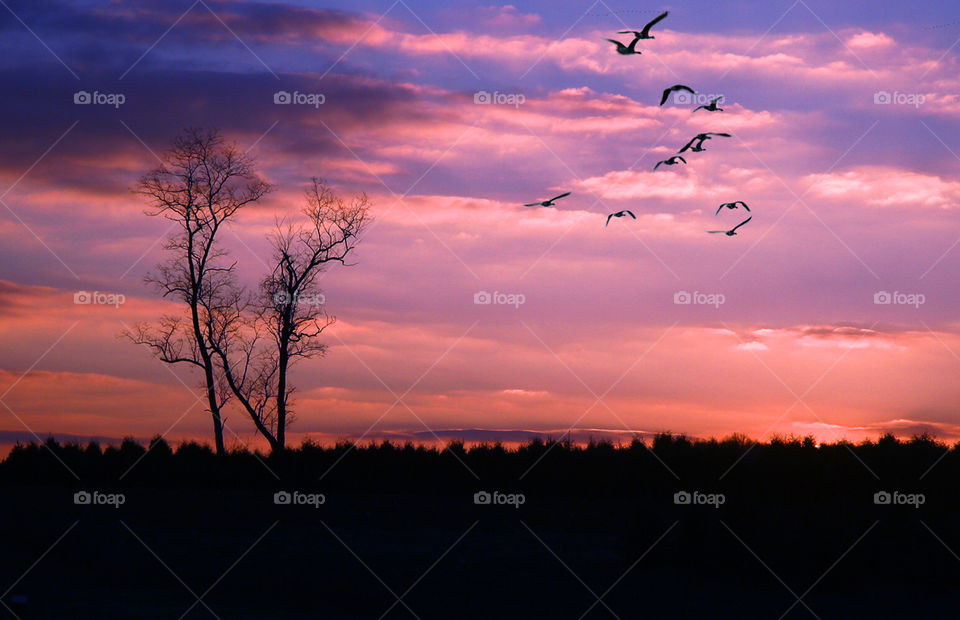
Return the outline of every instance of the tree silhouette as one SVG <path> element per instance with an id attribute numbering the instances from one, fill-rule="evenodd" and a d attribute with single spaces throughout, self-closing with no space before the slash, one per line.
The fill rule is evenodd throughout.
<path id="1" fill-rule="evenodd" d="M 289 369 L 299 359 L 323 356 L 327 347 L 319 339 L 322 332 L 336 320 L 325 311 L 325 300 L 318 283 L 319 276 L 333 263 L 347 265 L 346 259 L 355 248 L 361 234 L 370 221 L 368 197 L 361 193 L 349 202 L 344 201 L 322 180 L 314 178 L 306 193 L 305 222 L 298 225 L 286 225 L 280 221 L 270 240 L 274 250 L 272 271 L 261 281 L 259 293 L 250 303 L 252 316 L 244 320 L 242 306 L 234 305 L 234 312 L 225 314 L 222 332 L 229 336 L 217 341 L 215 348 L 220 359 L 226 382 L 273 450 L 284 450 L 286 443 L 286 428 L 293 418 L 290 402 L 294 389 L 289 380 Z"/>
<path id="2" fill-rule="evenodd" d="M 255 174 L 253 160 L 224 139 L 218 131 L 191 128 L 183 131 L 163 158 L 163 164 L 140 178 L 134 191 L 149 200 L 148 216 L 161 216 L 175 223 L 178 230 L 170 236 L 164 246 L 171 257 L 145 279 L 164 295 L 187 306 L 183 314 L 163 316 L 155 325 L 142 323 L 123 333 L 133 342 L 147 346 L 162 361 L 169 364 L 184 363 L 201 369 L 208 408 L 212 417 L 217 454 L 224 454 L 222 409 L 232 393 L 217 367 L 215 353 L 230 335 L 233 317 L 243 305 L 243 291 L 235 284 L 234 263 L 227 261 L 227 252 L 217 245 L 217 236 L 224 224 L 242 208 L 260 199 L 271 188 Z"/>

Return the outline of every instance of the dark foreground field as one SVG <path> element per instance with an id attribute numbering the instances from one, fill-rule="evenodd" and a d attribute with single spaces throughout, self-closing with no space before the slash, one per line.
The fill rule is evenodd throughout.
<path id="1" fill-rule="evenodd" d="M 0 466 L 3 542 L 0 570 L 1 616 L 29 618 L 604 618 L 820 617 L 839 618 L 957 617 L 960 600 L 960 452 L 927 439 L 815 447 L 811 440 L 752 444 L 744 441 L 694 442 L 662 435 L 650 447 L 637 443 L 623 448 L 534 443 L 514 451 L 454 445 L 444 452 L 386 445 L 354 449 L 307 446 L 278 458 L 238 452 L 219 460 L 199 445 L 143 447 L 128 441 L 120 449 L 55 445 L 17 447 Z M 490 492 L 491 503 L 474 503 L 477 492 Z"/>

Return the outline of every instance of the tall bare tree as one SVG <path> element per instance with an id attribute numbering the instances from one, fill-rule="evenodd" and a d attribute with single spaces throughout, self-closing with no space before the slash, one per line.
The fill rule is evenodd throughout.
<path id="1" fill-rule="evenodd" d="M 145 279 L 166 297 L 181 302 L 185 307 L 183 314 L 163 316 L 155 325 L 139 324 L 124 334 L 134 342 L 149 347 L 160 360 L 169 364 L 188 364 L 201 369 L 208 408 L 212 418 L 217 454 L 224 454 L 222 409 L 232 392 L 218 368 L 216 352 L 231 335 L 235 323 L 231 318 L 242 305 L 243 292 L 235 283 L 234 262 L 230 262 L 226 251 L 219 246 L 217 238 L 225 223 L 241 209 L 263 197 L 271 188 L 255 174 L 253 159 L 225 140 L 217 130 L 186 129 L 175 141 L 172 149 L 164 155 L 162 165 L 143 176 L 134 190 L 150 202 L 147 215 L 161 216 L 175 223 L 177 228 L 164 245 L 171 257 Z"/>
<path id="2" fill-rule="evenodd" d="M 261 282 L 259 293 L 246 308 L 241 304 L 235 305 L 233 313 L 225 315 L 223 332 L 229 334 L 217 348 L 226 382 L 273 450 L 284 450 L 286 443 L 286 428 L 293 420 L 291 397 L 294 391 L 288 375 L 291 367 L 298 359 L 322 356 L 328 348 L 320 340 L 321 333 L 336 320 L 325 311 L 325 299 L 318 282 L 321 274 L 332 264 L 347 265 L 347 257 L 355 249 L 360 235 L 370 221 L 368 197 L 361 193 L 348 202 L 344 201 L 322 180 L 314 178 L 306 194 L 305 223 L 290 226 L 279 223 L 270 240 L 274 250 L 272 271 Z M 251 318 L 243 319 L 244 309 L 250 309 Z"/>

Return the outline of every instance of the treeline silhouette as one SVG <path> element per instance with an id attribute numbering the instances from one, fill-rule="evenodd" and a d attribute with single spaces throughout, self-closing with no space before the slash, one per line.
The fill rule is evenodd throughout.
<path id="1" fill-rule="evenodd" d="M 386 441 L 361 443 L 341 442 L 326 446 L 310 442 L 273 455 L 236 448 L 219 457 L 207 445 L 188 441 L 174 447 L 158 435 L 146 445 L 127 438 L 119 446 L 57 442 L 53 437 L 42 443 L 16 444 L 0 465 L 0 483 L 69 485 L 98 483 L 123 486 L 206 487 L 254 488 L 299 483 L 315 486 L 322 476 L 325 486 L 352 492 L 430 491 L 441 494 L 484 485 L 501 484 L 508 489 L 600 495 L 636 485 L 647 489 L 685 487 L 731 491 L 769 485 L 826 494 L 848 491 L 856 487 L 931 490 L 960 481 L 960 443 L 951 446 L 925 434 L 902 441 L 891 435 L 854 444 L 846 441 L 818 445 L 813 437 L 775 437 L 768 442 L 757 442 L 740 435 L 706 441 L 663 432 L 647 444 L 637 440 L 619 446 L 604 440 L 580 445 L 566 441 L 536 439 L 511 449 L 499 443 L 480 443 L 468 446 L 456 440 L 442 448 Z"/>
<path id="2" fill-rule="evenodd" d="M 616 583 L 603 600 L 621 617 L 779 617 L 803 594 L 786 618 L 811 616 L 804 603 L 820 617 L 944 617 L 957 608 L 960 573 L 960 449 L 924 435 L 901 441 L 889 434 L 871 442 L 818 444 L 811 438 L 697 440 L 664 433 L 646 444 L 575 443 L 537 440 L 515 447 L 453 443 L 441 448 L 384 442 L 322 446 L 310 443 L 270 455 L 234 449 L 220 456 L 196 442 L 172 446 L 158 437 L 146 446 L 130 439 L 117 446 L 47 443 L 17 445 L 0 464 L 0 494 L 12 500 L 0 515 L 0 525 L 11 533 L 0 577 L 10 582 L 74 522 L 79 524 L 18 587 L 44 610 L 35 617 L 178 617 L 194 601 L 143 546 L 146 542 L 188 585 L 211 583 L 273 523 L 277 525 L 205 600 L 221 617 L 379 617 L 395 600 L 364 564 L 399 593 L 417 583 L 405 600 L 419 617 L 578 617 L 596 600 L 571 574 L 571 570 L 599 595 Z M 121 508 L 74 505 L 73 494 L 80 490 L 125 493 Z M 320 507 L 276 505 L 275 492 L 323 493 L 327 501 Z M 522 506 L 475 504 L 474 494 L 483 491 L 525 495 Z M 723 494 L 721 506 L 675 503 L 676 493 Z M 875 494 L 885 492 L 924 498 L 921 505 L 876 503 Z M 611 614 L 598 603 L 587 617 L 605 617 Z M 449 548 L 435 570 L 417 580 Z M 116 605 L 105 613 L 97 596 Z M 57 596 L 48 596 L 48 583 L 57 583 Z M 390 617 L 406 615 L 397 604 Z"/>

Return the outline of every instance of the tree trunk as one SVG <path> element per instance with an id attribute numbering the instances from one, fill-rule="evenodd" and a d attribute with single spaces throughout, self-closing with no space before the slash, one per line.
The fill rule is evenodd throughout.
<path id="1" fill-rule="evenodd" d="M 247 412 L 258 431 L 268 442 L 272 452 L 282 449 L 282 445 L 278 442 L 274 434 L 269 430 L 243 390 L 237 383 L 232 370 L 229 359 L 222 349 L 216 348 L 215 351 L 221 360 L 223 372 L 230 389 L 246 412 Z"/>
<path id="2" fill-rule="evenodd" d="M 278 366 L 277 414 L 277 421 L 276 440 L 280 450 L 285 449 L 285 428 L 287 412 L 286 408 L 287 404 L 287 372 L 289 361 L 288 344 L 284 343 L 279 349 Z"/>
<path id="3" fill-rule="evenodd" d="M 220 410 L 218 405 L 213 374 L 212 360 L 209 360 L 209 364 L 205 367 L 205 377 L 207 385 L 207 397 L 214 426 L 214 433 L 216 453 L 219 457 L 225 455 L 225 448 L 223 436 L 223 425 Z M 206 359 L 210 356 L 204 356 Z"/>
<path id="4" fill-rule="evenodd" d="M 202 281 L 197 274 L 197 270 L 193 261 L 193 237 L 191 233 L 188 242 L 188 259 L 190 263 L 189 271 L 191 280 L 192 292 L 190 302 L 192 326 L 198 351 L 203 365 L 208 404 L 214 425 L 214 437 L 217 456 L 222 456 L 226 453 L 223 438 L 223 425 L 218 401 L 214 371 L 214 363 L 207 346 L 207 342 L 201 325 L 199 313 L 199 291 L 202 285 Z"/>
<path id="5" fill-rule="evenodd" d="M 212 413 L 214 428 L 214 433 L 216 449 L 216 453 L 218 456 L 222 456 L 226 454 L 223 435 L 223 424 L 219 410 Z"/>

